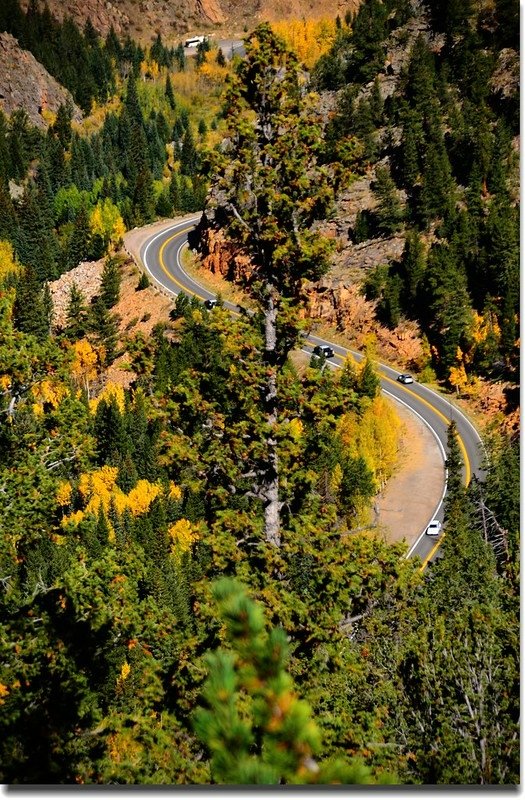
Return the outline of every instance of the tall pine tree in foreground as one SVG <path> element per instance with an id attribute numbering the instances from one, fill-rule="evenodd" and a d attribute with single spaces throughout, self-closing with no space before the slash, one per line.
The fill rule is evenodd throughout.
<path id="1" fill-rule="evenodd" d="M 262 393 L 267 422 L 265 466 L 261 468 L 259 491 L 265 510 L 264 530 L 266 541 L 277 546 L 281 544 L 280 523 L 279 475 L 276 433 L 278 404 L 277 375 L 297 337 L 299 328 L 295 312 L 303 279 L 318 279 L 328 268 L 329 242 L 310 228 L 315 220 L 326 218 L 333 198 L 326 170 L 317 166 L 316 156 L 322 144 L 320 128 L 312 112 L 308 97 L 303 94 L 298 60 L 266 24 L 262 24 L 246 39 L 246 56 L 233 79 L 228 92 L 225 113 L 229 126 L 230 143 L 227 151 L 217 156 L 215 186 L 223 195 L 224 226 L 227 236 L 251 257 L 252 271 L 246 288 L 258 304 L 264 318 L 266 383 Z"/>

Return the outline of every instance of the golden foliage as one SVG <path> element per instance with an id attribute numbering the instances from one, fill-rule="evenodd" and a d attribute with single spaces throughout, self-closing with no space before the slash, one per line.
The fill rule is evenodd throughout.
<path id="1" fill-rule="evenodd" d="M 127 506 L 131 511 L 134 516 L 144 513 L 148 510 L 151 504 L 162 490 L 160 484 L 153 484 L 143 478 L 137 482 L 136 487 L 132 488 L 127 496 Z"/>
<path id="2" fill-rule="evenodd" d="M 135 516 L 146 513 L 155 499 L 163 491 L 160 483 L 152 483 L 144 479 L 139 480 L 136 485 L 128 494 L 124 493 L 116 483 L 118 476 L 118 468 L 106 465 L 89 473 L 82 473 L 78 482 L 78 489 L 84 503 L 84 508 L 63 517 L 61 525 L 77 524 L 88 514 L 97 514 L 101 507 L 106 513 L 112 505 L 120 515 L 127 509 Z M 60 499 L 67 498 L 67 488 L 63 487 Z M 57 499 L 60 505 L 67 505 L 59 500 L 57 492 Z"/>
<path id="3" fill-rule="evenodd" d="M 172 481 L 170 481 L 169 486 L 169 498 L 174 501 L 179 502 L 182 498 L 182 492 L 181 488 Z"/>
<path id="4" fill-rule="evenodd" d="M 178 556 L 183 552 L 188 551 L 192 545 L 199 537 L 199 533 L 198 528 L 186 519 L 180 519 L 169 527 L 168 531 L 172 544 L 171 551 L 173 555 Z"/>
<path id="5" fill-rule="evenodd" d="M 0 240 L 0 286 L 9 275 L 16 275 L 21 269 L 20 265 L 15 260 L 13 248 L 10 242 L 2 240 Z"/>
<path id="6" fill-rule="evenodd" d="M 365 410 L 360 419 L 352 412 L 345 414 L 339 422 L 338 431 L 345 446 L 352 457 L 362 456 L 381 487 L 390 476 L 397 461 L 398 447 L 400 428 L 400 421 L 392 404 L 379 394 Z"/>
<path id="7" fill-rule="evenodd" d="M 33 398 L 36 402 L 33 407 L 36 413 L 42 413 L 44 404 L 50 405 L 53 409 L 58 407 L 63 398 L 67 395 L 67 390 L 65 386 L 59 382 L 54 380 L 45 379 L 35 384 L 31 390 Z"/>
<path id="8" fill-rule="evenodd" d="M 119 89 L 117 86 L 117 92 L 111 99 L 98 104 L 96 100 L 93 101 L 90 114 L 80 122 L 73 120 L 72 125 L 72 130 L 81 135 L 89 136 L 101 128 L 107 115 L 111 113 L 117 114 L 121 107 L 122 103 L 120 95 Z"/>
<path id="9" fill-rule="evenodd" d="M 102 348 L 96 348 L 85 338 L 75 342 L 72 346 L 74 353 L 74 358 L 71 369 L 73 379 L 89 393 L 90 384 L 92 380 L 96 379 L 102 358 Z"/>
<path id="10" fill-rule="evenodd" d="M 202 79 L 212 86 L 222 86 L 224 83 L 229 70 L 226 66 L 220 66 L 216 61 L 216 51 L 210 51 L 205 54 L 206 58 L 205 62 L 199 67 L 199 73 Z"/>
<path id="11" fill-rule="evenodd" d="M 115 400 L 121 413 L 123 413 L 125 408 L 125 394 L 124 389 L 122 386 L 109 381 L 97 397 L 90 399 L 89 406 L 92 413 L 95 413 L 99 404 L 102 400 L 109 404 L 113 398 Z"/>
<path id="12" fill-rule="evenodd" d="M 43 107 L 40 113 L 46 125 L 50 127 L 53 126 L 56 120 L 56 113 L 51 110 L 51 109 L 47 107 Z"/>
<path id="13" fill-rule="evenodd" d="M 160 68 L 158 63 L 154 60 L 145 59 L 140 65 L 140 70 L 141 76 L 143 80 L 154 80 L 158 78 L 160 72 Z"/>
<path id="14" fill-rule="evenodd" d="M 56 496 L 57 503 L 61 506 L 66 506 L 70 503 L 72 495 L 72 487 L 69 481 L 61 481 L 57 489 Z"/>
<path id="15" fill-rule="evenodd" d="M 450 384 L 455 388 L 458 393 L 465 388 L 468 382 L 467 374 L 463 363 L 462 362 L 450 368 L 448 379 Z"/>
<path id="16" fill-rule="evenodd" d="M 92 233 L 100 235 L 104 242 L 111 244 L 115 247 L 120 244 L 126 230 L 123 219 L 116 205 L 108 198 L 98 201 L 90 216 L 90 225 Z"/>
<path id="17" fill-rule="evenodd" d="M 290 421 L 289 426 L 289 430 L 290 434 L 294 440 L 300 439 L 303 433 L 303 424 L 300 419 L 295 418 Z"/>
<path id="18" fill-rule="evenodd" d="M 323 18 L 315 20 L 302 18 L 302 20 L 285 20 L 272 23 L 272 27 L 276 34 L 285 41 L 288 47 L 294 51 L 302 62 L 309 68 L 313 67 L 319 57 L 329 50 L 334 40 L 336 33 L 335 19 Z"/>
<path id="19" fill-rule="evenodd" d="M 120 680 L 125 681 L 129 675 L 131 670 L 129 663 L 126 660 L 122 665 L 120 673 Z"/>
<path id="20" fill-rule="evenodd" d="M 334 493 L 338 492 L 342 482 L 343 476 L 343 471 L 341 466 L 338 462 L 334 468 L 330 477 L 330 490 Z"/>
<path id="21" fill-rule="evenodd" d="M 481 315 L 474 311 L 472 317 L 472 322 L 471 337 L 476 344 L 482 344 L 490 335 L 494 336 L 497 342 L 500 340 L 501 333 L 496 314 L 491 311 L 487 311 L 485 314 Z"/>
<path id="22" fill-rule="evenodd" d="M 84 500 L 93 495 L 106 499 L 109 505 L 109 497 L 115 485 L 116 480 L 118 476 L 118 468 L 109 465 L 105 465 L 92 473 L 83 473 L 80 478 L 78 488 Z"/>

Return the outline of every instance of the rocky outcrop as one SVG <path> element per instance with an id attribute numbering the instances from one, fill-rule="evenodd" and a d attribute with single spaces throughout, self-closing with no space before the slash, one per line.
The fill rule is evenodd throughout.
<path id="1" fill-rule="evenodd" d="M 49 117 L 46 118 L 46 111 L 55 113 L 60 105 L 70 101 L 74 111 L 74 119 L 81 120 L 82 116 L 80 110 L 73 102 L 70 93 L 55 80 L 30 52 L 21 48 L 14 37 L 5 32 L 0 34 L 0 106 L 7 115 L 18 109 L 24 109 L 35 126 L 44 127 L 49 123 Z"/>
<path id="2" fill-rule="evenodd" d="M 46 2 L 53 16 L 61 20 L 69 15 L 81 29 L 89 18 L 98 33 L 105 37 L 111 26 L 122 36 L 128 34 L 142 43 L 150 43 L 160 31 L 165 42 L 172 43 L 188 33 L 199 33 L 224 26 L 223 33 L 227 36 L 241 37 L 244 30 L 249 30 L 259 22 L 265 20 L 294 19 L 344 16 L 346 12 L 356 10 L 361 0 L 259 0 L 170 0 L 37 0 L 38 7 L 43 9 Z M 27 9 L 30 0 L 21 0 L 23 9 Z"/>
<path id="3" fill-rule="evenodd" d="M 323 17 L 334 18 L 339 14 L 342 18 L 348 12 L 354 13 L 360 5 L 360 0 L 324 0 L 317 2 L 310 0 L 260 0 L 259 5 L 258 17 L 265 20 L 298 19 L 305 18 L 309 19 Z"/>
<path id="4" fill-rule="evenodd" d="M 71 286 L 75 285 L 83 294 L 85 300 L 88 305 L 100 289 L 101 278 L 103 267 L 103 260 L 92 262 L 82 262 L 76 267 L 65 273 L 49 284 L 50 291 L 53 303 L 53 330 L 59 330 L 65 326 Z"/>
<path id="5" fill-rule="evenodd" d="M 38 0 L 37 5 L 42 10 L 46 4 L 54 17 L 61 21 L 66 17 L 71 17 L 78 26 L 82 29 L 89 18 L 94 27 L 104 38 L 112 26 L 117 34 L 124 34 L 130 26 L 130 18 L 126 12 L 126 5 L 135 5 L 135 0 L 128 0 L 128 2 L 110 2 L 110 0 L 44 0 Z M 22 9 L 27 10 L 30 0 L 21 0 Z"/>
<path id="6" fill-rule="evenodd" d="M 519 91 L 520 75 L 520 66 L 519 57 L 516 51 L 510 48 L 506 48 L 500 51 L 496 67 L 490 80 L 491 87 L 495 93 L 500 94 L 503 98 L 508 98 Z"/>
<path id="7" fill-rule="evenodd" d="M 220 24 L 225 22 L 226 18 L 222 10 L 218 0 L 197 0 L 196 5 L 198 14 L 202 16 L 205 21 L 214 24 Z"/>
<path id="8" fill-rule="evenodd" d="M 347 254 L 344 268 L 334 265 L 332 270 L 319 281 L 305 283 L 303 289 L 304 314 L 313 321 L 333 326 L 353 341 L 358 348 L 364 347 L 373 335 L 379 351 L 384 358 L 401 365 L 414 365 L 421 359 L 422 351 L 419 328 L 415 322 L 404 321 L 393 331 L 378 324 L 376 317 L 376 303 L 366 300 L 359 288 L 365 271 L 400 256 L 404 246 L 404 236 L 398 236 L 382 240 L 376 239 L 354 246 L 352 257 Z M 203 217 L 198 228 L 199 245 L 203 266 L 215 275 L 242 284 L 250 276 L 250 260 L 248 256 L 236 249 L 227 240 L 222 229 L 215 225 L 213 211 L 208 211 Z M 341 255 L 336 253 L 335 260 Z"/>
<path id="9" fill-rule="evenodd" d="M 248 256 L 237 250 L 228 242 L 222 230 L 211 226 L 207 217 L 204 215 L 198 230 L 198 235 L 200 239 L 199 248 L 204 256 L 203 261 L 203 266 L 213 274 L 240 284 L 250 275 L 250 260 Z"/>

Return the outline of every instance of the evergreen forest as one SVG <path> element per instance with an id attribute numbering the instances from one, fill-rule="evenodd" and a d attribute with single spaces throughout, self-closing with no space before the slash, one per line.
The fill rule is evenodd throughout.
<path id="1" fill-rule="evenodd" d="M 453 423 L 448 428 L 445 534 L 439 556 L 427 567 L 407 555 L 406 541 L 390 544 L 371 525 L 375 497 L 397 470 L 400 420 L 381 390 L 373 348 L 334 371 L 316 356 L 301 367 L 294 357 L 309 326 L 301 310 L 302 285 L 328 274 L 335 244 L 316 227 L 332 217 L 340 194 L 362 176 L 373 175 L 374 208 L 360 211 L 351 235 L 355 243 L 403 235 L 403 256 L 366 273 L 361 292 L 377 302 L 377 322 L 393 328 L 404 318 L 418 322 L 429 356 L 419 376 L 454 394 L 471 381 L 506 381 L 515 408 L 519 371 L 519 89 L 509 77 L 519 56 L 519 4 L 514 0 L 475 3 L 470 0 L 368 0 L 325 26 L 321 48 L 314 24 L 304 27 L 298 55 L 286 41 L 294 26 L 261 24 L 245 37 L 245 54 L 228 59 L 206 42 L 190 60 L 181 44 L 154 36 L 148 48 L 111 31 L 103 39 L 89 21 L 81 30 L 69 16 L 57 21 L 44 3 L 7 0 L 0 7 L 0 30 L 12 34 L 69 92 L 84 116 L 75 122 L 71 103 L 62 104 L 44 129 L 33 125 L 24 109 L 0 116 L 0 776 L 2 784 L 175 785 L 514 785 L 520 783 L 519 692 L 519 439 L 496 420 L 484 432 L 484 480 L 462 484 L 462 455 Z M 155 323 L 151 335 L 122 331 L 116 308 L 122 291 L 125 231 L 204 209 L 211 196 L 221 198 L 223 235 L 252 258 L 253 269 L 243 285 L 254 312 L 231 315 L 220 298 L 212 311 L 182 293 L 173 299 L 168 321 Z M 70 289 L 64 324 L 56 325 L 50 284 L 83 262 L 103 261 L 100 288 L 89 301 L 74 283 Z M 134 378 L 124 386 L 110 379 L 117 358 Z M 144 272 L 136 286 L 137 305 L 150 283 Z M 336 104 L 327 116 L 318 110 L 326 95 Z"/>

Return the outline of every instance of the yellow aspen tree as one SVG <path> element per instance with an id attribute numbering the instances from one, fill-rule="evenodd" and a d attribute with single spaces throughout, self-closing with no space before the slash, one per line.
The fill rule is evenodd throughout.
<path id="1" fill-rule="evenodd" d="M 20 266 L 15 259 L 13 248 L 10 242 L 1 240 L 0 243 L 0 286 L 8 276 L 17 274 L 20 270 Z"/>
<path id="2" fill-rule="evenodd" d="M 96 348 L 85 338 L 75 342 L 72 347 L 74 354 L 74 359 L 72 365 L 72 374 L 73 378 L 78 385 L 85 390 L 89 399 L 90 396 L 91 384 L 97 377 L 101 363 L 100 352 L 101 348 Z"/>

